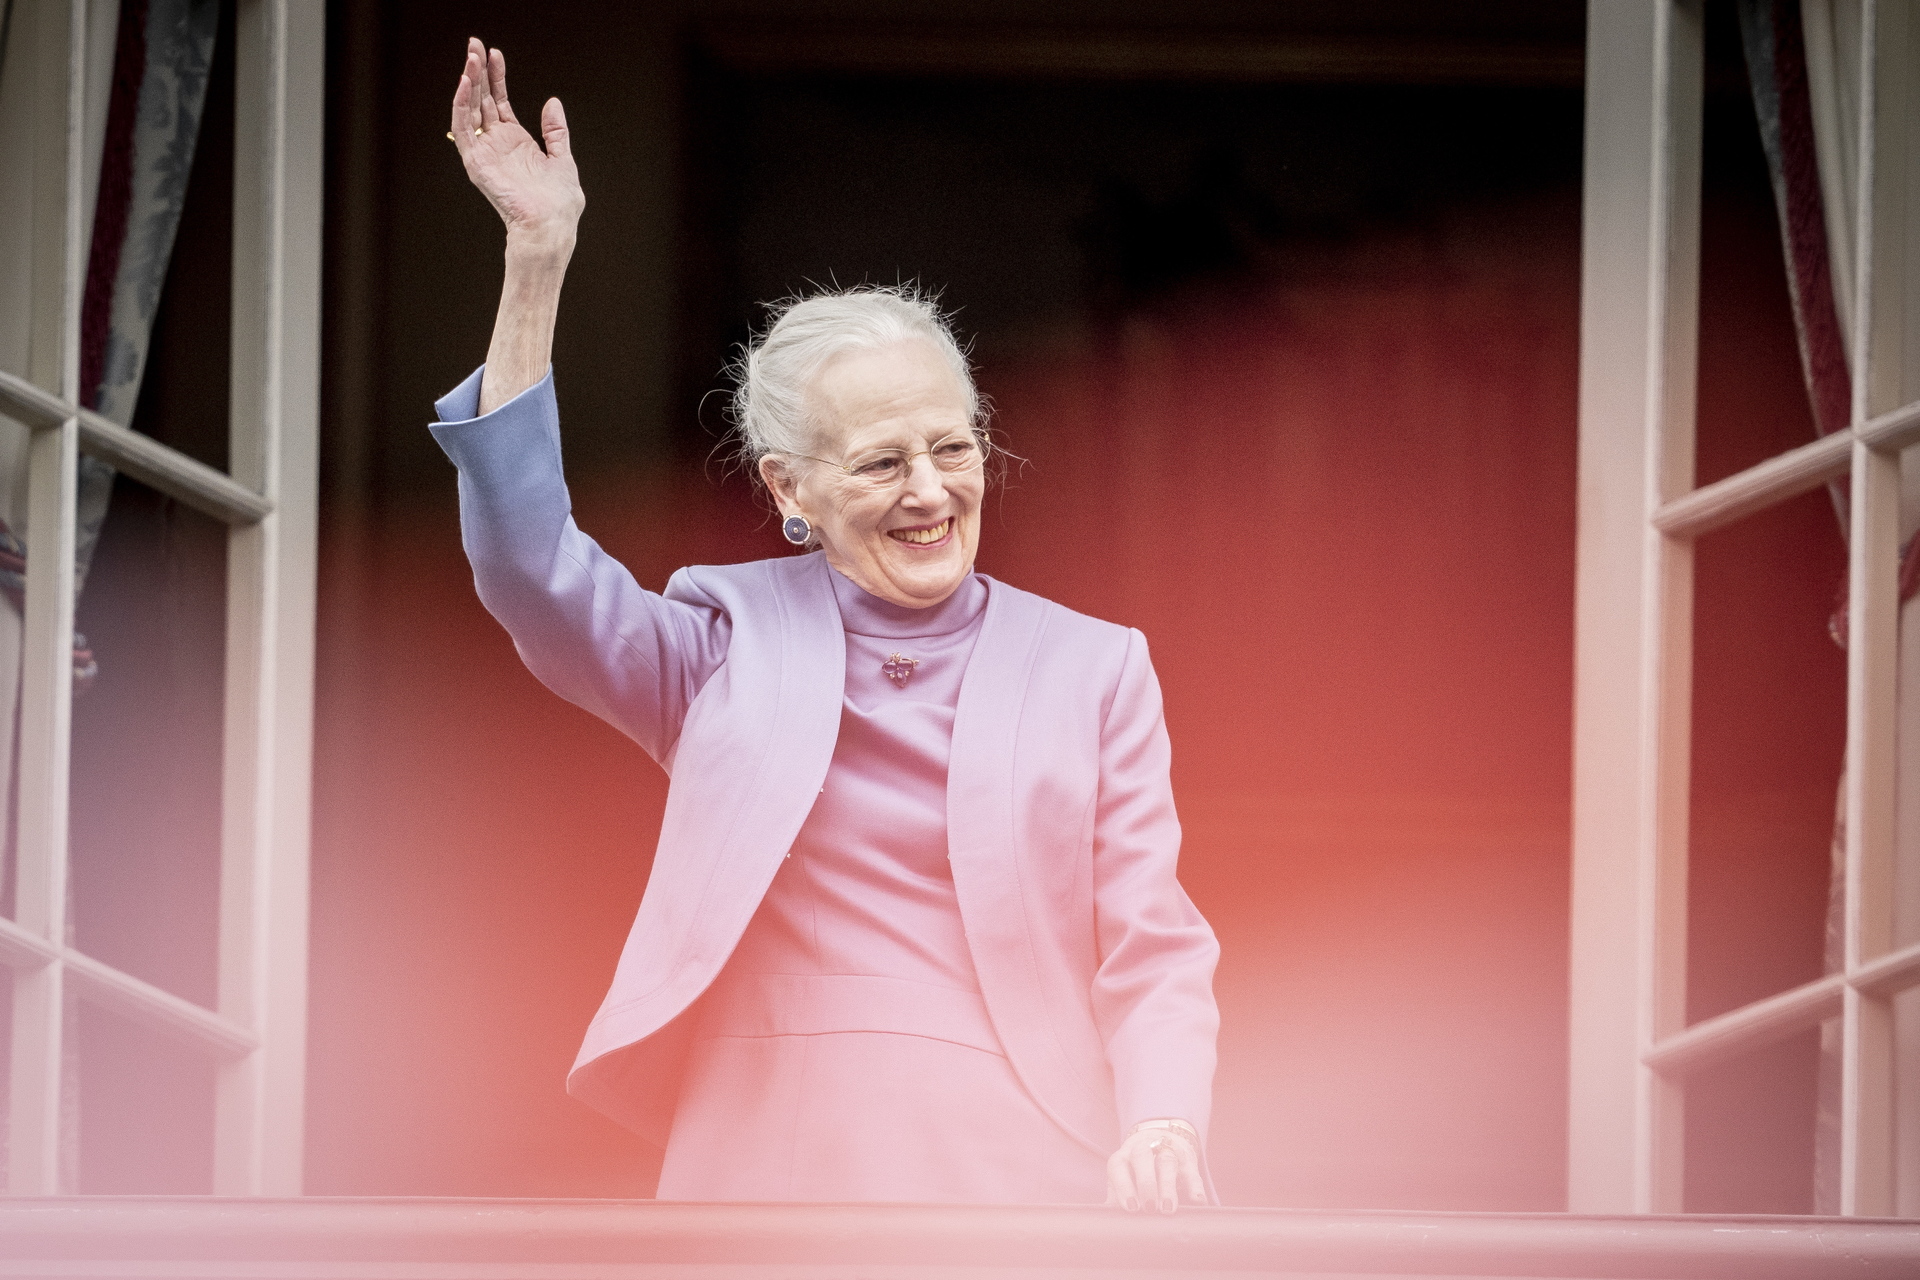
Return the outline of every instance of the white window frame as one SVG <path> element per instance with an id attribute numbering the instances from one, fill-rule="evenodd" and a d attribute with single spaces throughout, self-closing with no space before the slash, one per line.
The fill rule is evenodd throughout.
<path id="1" fill-rule="evenodd" d="M 1905 233 L 1906 94 L 1918 90 L 1906 24 L 1920 20 L 1907 0 L 1863 0 L 1856 291 L 1852 426 L 1705 487 L 1694 486 L 1694 429 L 1701 143 L 1702 11 L 1699 0 L 1598 0 L 1589 7 L 1582 304 L 1568 1207 L 1583 1212 L 1681 1212 L 1685 1080 L 1699 1069 L 1838 1017 L 1842 1042 L 1840 1212 L 1853 1216 L 1895 1212 L 1893 996 L 1920 983 L 1920 945 L 1893 950 L 1894 780 L 1900 450 L 1920 441 L 1920 403 L 1901 404 L 1898 290 L 1891 287 Z M 1694 539 L 1844 475 L 1851 475 L 1847 722 L 1845 966 L 1842 971 L 1689 1027 L 1685 1009 Z"/>
<path id="2" fill-rule="evenodd" d="M 32 32 L 36 112 L 30 123 L 34 148 L 32 355 L 24 378 L 0 371 L 0 411 L 32 430 L 21 702 L 16 920 L 0 920 L 0 965 L 12 971 L 13 1035 L 9 1099 L 10 1194 L 53 1195 L 61 1190 L 62 1040 L 73 1033 L 70 1005 L 81 1000 L 174 1037 L 217 1060 L 213 1193 L 235 1197 L 301 1193 L 317 485 L 322 90 L 325 38 L 321 0 L 238 0 L 229 475 L 79 407 L 79 333 L 86 242 L 82 224 L 86 0 L 16 0 L 15 36 Z M 229 526 L 217 1009 L 206 1009 L 85 955 L 66 944 L 76 464 L 84 451 Z"/>

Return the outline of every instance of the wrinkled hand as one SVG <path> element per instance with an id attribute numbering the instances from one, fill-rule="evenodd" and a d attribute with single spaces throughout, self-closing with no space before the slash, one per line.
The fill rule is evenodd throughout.
<path id="1" fill-rule="evenodd" d="M 1108 1204 L 1116 1204 L 1132 1213 L 1151 1206 L 1168 1215 L 1175 1212 L 1184 1192 L 1190 1203 L 1205 1204 L 1207 1196 L 1200 1166 L 1200 1154 L 1193 1140 L 1180 1132 L 1163 1128 L 1146 1128 L 1131 1133 L 1107 1162 Z"/>
<path id="2" fill-rule="evenodd" d="M 471 182 L 483 193 L 505 222 L 510 244 L 550 252 L 571 253 L 578 220 L 585 203 L 571 151 L 564 110 L 558 98 L 547 99 L 540 116 L 545 148 L 519 123 L 507 96 L 504 55 L 497 49 L 489 50 L 477 39 L 470 39 L 463 72 L 452 103 L 451 133 Z"/>

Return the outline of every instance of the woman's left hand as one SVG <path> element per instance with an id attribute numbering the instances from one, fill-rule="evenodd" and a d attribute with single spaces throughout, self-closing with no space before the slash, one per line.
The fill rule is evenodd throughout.
<path id="1" fill-rule="evenodd" d="M 1133 1130 L 1107 1162 L 1108 1201 L 1134 1213 L 1150 1205 L 1169 1215 L 1175 1212 L 1184 1192 L 1190 1203 L 1206 1204 L 1207 1198 L 1197 1142 L 1183 1130 L 1161 1127 L 1152 1127 Z"/>

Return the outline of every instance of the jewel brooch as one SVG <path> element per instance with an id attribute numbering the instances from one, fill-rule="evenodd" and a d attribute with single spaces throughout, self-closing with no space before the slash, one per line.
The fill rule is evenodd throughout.
<path id="1" fill-rule="evenodd" d="M 919 660 L 894 652 L 882 664 L 882 673 L 899 688 L 905 688 L 919 664 Z"/>

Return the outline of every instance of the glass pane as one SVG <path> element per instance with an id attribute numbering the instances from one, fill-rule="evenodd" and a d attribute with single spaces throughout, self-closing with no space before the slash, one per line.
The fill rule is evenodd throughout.
<path id="1" fill-rule="evenodd" d="M 1817 439 L 1814 411 L 1804 372 L 1768 159 L 1762 146 L 1733 5 L 1715 5 L 1708 8 L 1708 75 L 1704 101 L 1696 483 L 1708 484 Z"/>
<path id="2" fill-rule="evenodd" d="M 198 1003 L 211 1004 L 215 997 L 225 622 L 226 528 L 122 475 L 114 484 L 113 499 L 78 608 L 78 627 L 92 650 L 99 673 L 74 703 L 71 851 L 74 941 L 84 952 Z"/>
<path id="3" fill-rule="evenodd" d="M 14 988 L 11 970 L 0 969 L 0 1157 L 4 1157 L 11 1150 L 7 1137 L 10 1131 L 9 1114 L 11 1103 L 11 1082 Z M 0 1161 L 0 1194 L 6 1191 L 10 1165 Z"/>
<path id="4" fill-rule="evenodd" d="M 0 138 L 0 370 L 23 377 L 29 372 L 33 310 L 35 205 L 34 174 L 36 134 L 32 123 L 46 115 L 35 111 L 34 97 L 39 86 L 31 28 L 22 14 L 21 34 L 0 42 L 0 118 L 11 122 Z M 0 458 L 9 458 L 25 437 L 25 429 L 10 420 L 0 420 Z M 12 474 L 12 467 L 0 463 L 0 474 Z M 39 220 L 42 236 L 47 239 L 45 219 Z M 13 6 L 0 7 L 0 15 L 9 15 Z"/>
<path id="5" fill-rule="evenodd" d="M 1828 496 L 1822 490 L 1785 503 L 1700 540 L 1696 562 L 1694 714 L 1689 911 L 1688 1017 L 1697 1022 L 1815 979 L 1825 971 L 1835 805 L 1845 755 L 1845 654 L 1827 633 L 1845 560 Z M 1817 1032 L 1740 1056 L 1688 1079 L 1686 1209 L 1697 1212 L 1814 1213 L 1816 1098 L 1837 1106 L 1835 1087 L 1818 1085 L 1822 1062 Z M 1827 1127 L 1823 1139 L 1831 1147 L 1838 1130 Z"/>
<path id="6" fill-rule="evenodd" d="M 232 6 L 223 5 L 203 114 L 184 202 L 153 325 L 132 427 L 218 470 L 227 468 L 229 445 L 228 425 L 234 111 Z"/>
<path id="7" fill-rule="evenodd" d="M 1709 1068 L 1689 1078 L 1686 1106 L 1687 1169 L 1684 1206 L 1688 1213 L 1806 1214 L 1814 1212 L 1815 1101 L 1820 1057 L 1820 1031 L 1815 1029 Z"/>
<path id="8" fill-rule="evenodd" d="M 1699 1021 L 1821 976 L 1836 800 L 1844 759 L 1846 654 L 1828 633 L 1846 558 L 1826 493 L 1815 491 L 1701 539 L 1697 547 L 1691 839 L 1689 1019 Z"/>
<path id="9" fill-rule="evenodd" d="M 212 1190 L 212 1148 L 215 1065 L 211 1058 L 191 1047 L 96 1008 L 81 1004 L 69 1025 L 78 1027 L 78 1072 L 68 1074 L 76 1089 L 67 1114 L 78 1124 L 78 1190 L 84 1194 L 206 1194 Z"/>

